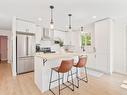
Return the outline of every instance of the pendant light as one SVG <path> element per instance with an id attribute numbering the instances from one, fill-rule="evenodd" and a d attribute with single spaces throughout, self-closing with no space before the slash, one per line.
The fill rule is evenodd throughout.
<path id="1" fill-rule="evenodd" d="M 51 5 L 50 7 L 51 11 L 51 16 L 50 25 L 50 29 L 54 30 L 52 29 L 54 29 L 54 25 L 53 16 L 53 12 L 54 6 Z"/>
<path id="2" fill-rule="evenodd" d="M 84 30 L 83 25 L 81 28 L 81 32 L 85 31 Z"/>
<path id="3" fill-rule="evenodd" d="M 68 14 L 69 18 L 69 30 L 73 29 L 72 28 L 71 22 L 71 18 L 72 14 Z"/>
<path id="4" fill-rule="evenodd" d="M 81 26 L 81 33 L 84 33 L 84 28 L 85 27 Z"/>

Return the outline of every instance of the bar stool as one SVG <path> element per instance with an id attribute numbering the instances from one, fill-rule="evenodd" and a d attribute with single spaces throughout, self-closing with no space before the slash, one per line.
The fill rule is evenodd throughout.
<path id="1" fill-rule="evenodd" d="M 87 83 L 88 82 L 87 71 L 86 65 L 87 61 L 87 55 L 86 57 L 82 56 L 79 56 L 79 60 L 78 63 L 73 65 L 76 69 L 76 72 L 72 74 L 74 75 L 75 74 L 76 74 L 77 84 L 78 85 L 74 84 L 75 87 L 79 88 L 79 81 L 81 80 Z M 85 77 L 81 78 L 80 79 L 78 72 L 79 74 L 79 69 L 82 69 L 80 68 L 84 68 Z M 68 72 L 67 81 L 67 82 L 71 83 L 68 79 L 70 75 Z"/>
<path id="2" fill-rule="evenodd" d="M 60 91 L 64 89 L 64 88 L 68 88 L 67 87 L 73 91 L 74 91 L 74 87 L 73 78 L 72 72 L 71 68 L 72 70 L 74 60 L 64 60 L 60 63 L 62 64 L 58 67 L 51 68 L 51 73 L 49 85 L 49 90 L 55 95 L 55 94 L 51 89 L 51 83 L 58 81 L 59 91 L 59 95 L 60 95 Z M 70 71 L 71 72 L 71 76 L 70 74 L 72 82 L 71 81 L 70 85 L 66 85 L 64 82 L 64 74 L 68 72 Z M 54 80 L 52 80 L 52 75 L 53 71 L 57 72 L 58 74 L 58 79 Z M 60 80 L 62 79 L 62 84 L 66 86 L 65 87 L 61 89 L 60 84 Z M 60 72 L 62 74 L 62 78 L 61 79 L 60 76 Z M 72 88 L 70 87 L 72 84 Z"/>

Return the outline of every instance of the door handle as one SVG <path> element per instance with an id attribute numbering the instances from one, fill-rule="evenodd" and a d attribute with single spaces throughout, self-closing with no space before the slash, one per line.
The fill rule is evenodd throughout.
<path id="1" fill-rule="evenodd" d="M 28 40 L 28 35 L 26 38 L 26 54 L 28 57 L 28 43 L 29 45 Z"/>

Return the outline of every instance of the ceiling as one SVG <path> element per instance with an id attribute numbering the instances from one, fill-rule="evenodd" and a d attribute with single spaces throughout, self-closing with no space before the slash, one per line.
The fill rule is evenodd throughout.
<path id="1" fill-rule="evenodd" d="M 50 11 L 49 7 L 50 5 L 54 5 L 55 6 L 54 13 L 54 20 L 55 26 L 56 28 L 66 30 L 68 25 L 68 14 L 71 13 L 72 15 L 72 24 L 74 28 L 78 28 L 92 22 L 108 17 L 114 18 L 121 17 L 126 17 L 127 15 L 127 0 L 0 0 L 0 29 L 5 29 L 10 30 L 11 28 L 11 21 L 13 16 L 16 16 L 30 20 L 35 21 L 40 17 L 42 18 L 42 25 L 46 27 L 50 26 L 49 25 L 50 19 Z M 96 18 L 91 18 L 94 16 L 96 16 Z"/>

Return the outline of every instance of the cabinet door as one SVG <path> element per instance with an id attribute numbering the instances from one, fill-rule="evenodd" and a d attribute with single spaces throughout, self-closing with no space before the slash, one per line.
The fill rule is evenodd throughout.
<path id="1" fill-rule="evenodd" d="M 36 25 L 33 23 L 28 23 L 28 27 L 26 28 L 28 28 L 28 32 L 31 33 L 35 33 L 36 31 Z"/>
<path id="2" fill-rule="evenodd" d="M 18 20 L 16 22 L 16 31 L 22 32 L 26 32 L 28 29 L 28 23 L 24 21 Z"/>
<path id="3" fill-rule="evenodd" d="M 96 54 L 96 69 L 106 73 L 109 73 L 110 71 L 110 40 L 111 26 L 110 19 L 105 20 L 101 21 L 95 23 L 95 40 Z"/>
<path id="4" fill-rule="evenodd" d="M 36 29 L 37 30 L 35 34 L 36 43 L 39 44 L 42 36 L 43 36 L 42 33 L 43 35 L 41 27 L 38 26 Z"/>
<path id="5" fill-rule="evenodd" d="M 88 54 L 87 65 L 88 68 L 96 69 L 96 62 L 95 57 L 96 57 L 94 53 L 90 54 Z"/>

